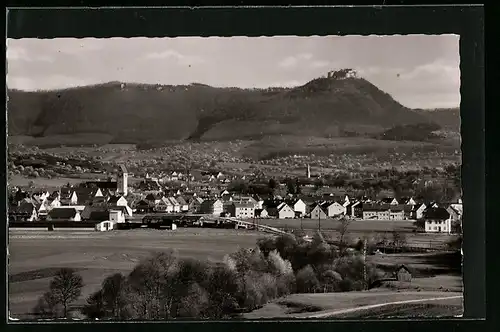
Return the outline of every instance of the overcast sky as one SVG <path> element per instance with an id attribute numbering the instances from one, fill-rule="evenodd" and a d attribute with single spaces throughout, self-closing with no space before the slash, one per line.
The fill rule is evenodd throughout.
<path id="1" fill-rule="evenodd" d="M 283 37 L 225 37 L 144 38 L 80 39 L 65 38 L 51 39 L 8 39 L 7 44 L 7 57 L 8 65 L 7 84 L 9 88 L 25 90 L 54 89 L 114 81 L 144 83 L 177 84 L 202 83 L 214 86 L 260 87 L 301 85 L 332 70 L 344 68 L 356 68 L 360 75 L 390 94 L 405 106 L 416 108 L 454 107 L 460 104 L 459 36 L 451 35 L 432 36 L 414 35 L 410 36 L 369 36 Z"/>

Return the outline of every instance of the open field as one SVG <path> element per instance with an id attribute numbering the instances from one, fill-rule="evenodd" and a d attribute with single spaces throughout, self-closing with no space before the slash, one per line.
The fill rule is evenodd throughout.
<path id="1" fill-rule="evenodd" d="M 9 308 L 13 317 L 23 316 L 29 313 L 40 295 L 47 290 L 52 276 L 56 268 L 67 267 L 79 269 L 85 284 L 79 303 L 84 303 L 86 297 L 98 288 L 100 284 L 107 275 L 117 272 L 129 273 L 141 258 L 148 257 L 151 253 L 171 248 L 177 249 L 180 256 L 191 257 L 213 261 L 220 261 L 224 255 L 235 251 L 240 247 L 254 247 L 258 238 L 266 235 L 250 231 L 240 231 L 220 229 L 187 229 L 181 228 L 174 232 L 163 230 L 140 229 L 125 231 L 100 233 L 89 231 L 25 231 L 9 230 L 9 296 Z"/>
<path id="2" fill-rule="evenodd" d="M 389 241 L 391 241 L 391 233 L 395 231 L 405 234 L 407 245 L 416 247 L 427 248 L 441 247 L 451 240 L 458 236 L 452 234 L 424 233 L 420 233 L 414 232 L 416 228 L 411 220 L 352 220 L 348 227 L 347 238 L 354 241 L 364 236 L 372 237 L 376 238 L 386 236 Z M 328 219 L 319 221 L 316 219 L 303 218 L 305 219 L 260 219 L 256 220 L 257 223 L 281 229 L 298 231 L 302 230 L 309 235 L 314 235 L 317 231 L 320 225 L 322 233 L 332 240 L 337 240 L 339 236 L 338 229 L 340 225 L 339 220 Z"/>
<path id="3" fill-rule="evenodd" d="M 349 224 L 349 232 L 385 232 L 397 230 L 407 232 L 412 232 L 415 228 L 413 220 L 352 220 Z M 332 219 L 320 219 L 322 220 L 307 218 L 301 219 L 259 219 L 257 223 L 267 225 L 278 228 L 299 229 L 318 229 L 319 226 L 323 230 L 336 230 L 340 225 L 340 221 Z"/>
<path id="4" fill-rule="evenodd" d="M 402 305 L 401 303 L 397 309 L 395 304 L 391 310 L 406 308 L 406 310 L 417 309 L 424 304 L 433 304 L 446 305 L 446 310 L 441 310 L 440 315 L 454 315 L 462 312 L 462 299 L 457 297 L 463 293 L 445 292 L 425 292 L 403 291 L 399 292 L 380 290 L 372 290 L 361 292 L 331 293 L 305 294 L 293 294 L 284 298 L 276 300 L 253 312 L 244 314 L 244 317 L 249 319 L 270 318 L 307 318 L 316 315 L 325 315 L 338 316 L 333 313 L 338 312 L 342 312 L 343 310 L 357 308 L 361 309 L 365 306 L 402 301 L 422 300 L 445 297 L 454 297 L 449 299 L 436 301 L 429 301 L 417 302 L 420 304 Z M 358 318 L 362 315 L 369 315 L 377 310 L 373 309 L 370 311 L 361 310 L 342 315 L 338 318 Z M 407 317 L 412 314 L 406 313 Z M 383 312 L 387 315 L 388 311 Z M 383 311 L 380 307 L 378 310 Z"/>

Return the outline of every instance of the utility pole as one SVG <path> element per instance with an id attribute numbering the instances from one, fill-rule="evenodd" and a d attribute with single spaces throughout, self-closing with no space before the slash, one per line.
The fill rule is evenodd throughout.
<path id="1" fill-rule="evenodd" d="M 367 282 L 367 274 L 366 261 L 367 243 L 367 239 L 364 239 L 363 248 L 363 278 L 365 291 L 368 287 Z"/>
<path id="2" fill-rule="evenodd" d="M 322 209 L 321 205 L 318 205 L 319 209 L 318 218 L 318 230 L 321 231 L 321 215 Z"/>

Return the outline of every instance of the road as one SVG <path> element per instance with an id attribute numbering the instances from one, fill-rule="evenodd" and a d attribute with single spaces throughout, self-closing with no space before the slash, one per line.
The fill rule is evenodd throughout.
<path id="1" fill-rule="evenodd" d="M 400 301 L 383 303 L 363 306 L 352 308 L 337 310 L 330 311 L 319 314 L 308 316 L 308 318 L 322 318 L 333 317 L 339 315 L 351 313 L 360 311 L 373 309 L 387 306 L 404 304 L 421 303 L 432 301 L 448 300 L 462 298 L 462 294 L 457 296 L 441 297 L 430 298 Z"/>

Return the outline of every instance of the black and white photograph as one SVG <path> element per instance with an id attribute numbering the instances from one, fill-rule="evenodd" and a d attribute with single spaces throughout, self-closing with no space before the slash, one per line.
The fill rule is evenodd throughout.
<path id="1" fill-rule="evenodd" d="M 461 142 L 459 35 L 337 35 L 319 36 L 111 38 L 8 38 L 6 44 L 7 117 L 8 311 L 10 320 L 148 321 L 197 320 L 328 319 L 332 320 L 454 318 L 463 316 Z"/>

